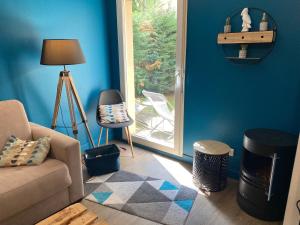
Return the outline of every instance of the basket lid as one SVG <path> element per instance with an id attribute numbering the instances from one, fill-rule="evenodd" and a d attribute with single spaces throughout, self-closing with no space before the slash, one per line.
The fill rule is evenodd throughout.
<path id="1" fill-rule="evenodd" d="M 227 144 L 218 141 L 208 140 L 202 140 L 204 141 L 199 141 L 194 143 L 194 150 L 198 151 L 202 153 L 213 155 L 221 155 L 225 154 L 230 153 L 231 149 Z"/>

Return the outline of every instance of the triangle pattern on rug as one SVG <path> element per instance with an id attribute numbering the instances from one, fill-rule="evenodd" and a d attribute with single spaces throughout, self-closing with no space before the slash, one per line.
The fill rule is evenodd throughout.
<path id="1" fill-rule="evenodd" d="M 112 194 L 112 192 L 93 192 L 92 195 L 94 196 L 98 203 L 99 203 L 103 204 Z"/>
<path id="2" fill-rule="evenodd" d="M 190 211 L 192 207 L 194 202 L 193 200 L 179 200 L 174 202 L 176 203 L 176 204 L 182 208 L 187 212 L 191 212 Z"/>
<path id="3" fill-rule="evenodd" d="M 96 188 L 94 192 L 113 192 L 112 188 L 111 190 L 106 184 L 108 183 L 104 183 L 102 184 L 101 184 Z"/>
<path id="4" fill-rule="evenodd" d="M 160 190 L 160 192 L 169 198 L 169 199 L 174 200 L 177 195 L 178 191 L 179 190 Z"/>
<path id="5" fill-rule="evenodd" d="M 174 225 L 185 224 L 185 222 L 189 213 L 184 209 L 177 205 L 176 203 L 172 202 L 171 206 L 170 206 L 168 211 L 165 216 L 161 222 L 164 224 L 170 224 Z"/>
<path id="6" fill-rule="evenodd" d="M 125 171 L 119 171 L 115 173 L 105 181 L 108 182 L 121 182 L 138 181 L 144 181 L 147 177 L 142 176 Z"/>
<path id="7" fill-rule="evenodd" d="M 147 181 L 147 183 L 148 183 L 157 190 L 159 190 L 162 185 L 164 181 L 165 180 L 153 180 L 151 181 Z"/>
<path id="8" fill-rule="evenodd" d="M 127 202 L 130 197 L 141 187 L 144 182 L 145 181 L 137 181 L 135 182 L 106 182 L 105 184 L 116 196 L 117 194 L 119 198 L 123 200 L 124 203 Z"/>
<path id="9" fill-rule="evenodd" d="M 99 183 L 86 183 L 84 187 L 85 191 L 84 192 L 85 194 L 89 194 L 97 190 L 101 184 Z"/>
<path id="10" fill-rule="evenodd" d="M 175 200 L 179 200 L 194 199 L 197 197 L 198 193 L 197 191 L 187 187 L 183 186 L 181 186 L 177 195 L 175 199 Z"/>
<path id="11" fill-rule="evenodd" d="M 168 210 L 171 204 L 171 202 L 153 202 L 149 203 L 130 203 L 125 205 L 122 209 L 122 210 L 126 212 L 134 215 L 138 215 L 141 217 L 152 220 L 153 221 L 161 221 L 164 217 Z"/>
<path id="12" fill-rule="evenodd" d="M 94 193 L 90 194 L 84 198 L 93 202 L 95 202 L 100 204 L 102 203 L 99 203 L 93 194 Z"/>
<path id="13" fill-rule="evenodd" d="M 160 190 L 178 190 L 179 188 L 170 182 L 168 181 L 163 181 L 165 182 L 161 185 Z"/>
<path id="14" fill-rule="evenodd" d="M 122 207 L 123 208 L 125 204 L 108 204 L 105 206 L 108 206 L 115 209 L 122 211 Z"/>
<path id="15" fill-rule="evenodd" d="M 95 177 L 87 182 L 89 191 L 95 189 L 92 194 L 88 195 L 85 199 L 125 212 L 163 224 L 176 225 L 183 225 L 186 221 L 187 217 L 191 210 L 194 202 L 198 194 L 198 192 L 188 187 L 167 181 L 150 177 L 145 177 L 125 171 L 120 171 L 111 174 Z"/>
<path id="16" fill-rule="evenodd" d="M 118 194 L 113 193 L 101 204 L 105 205 L 120 204 L 124 204 L 127 202 L 123 200 L 117 195 Z"/>
<path id="17" fill-rule="evenodd" d="M 147 177 L 146 180 L 146 181 L 150 181 L 159 180 L 161 180 L 156 178 L 151 177 Z"/>
<path id="18" fill-rule="evenodd" d="M 87 181 L 86 183 L 103 183 L 115 173 L 110 173 L 108 174 L 103 175 L 95 177 L 94 177 Z"/>
<path id="19" fill-rule="evenodd" d="M 167 202 L 172 201 L 153 187 L 147 182 L 144 182 L 141 186 L 128 201 L 127 203 L 140 203 L 159 202 Z"/>

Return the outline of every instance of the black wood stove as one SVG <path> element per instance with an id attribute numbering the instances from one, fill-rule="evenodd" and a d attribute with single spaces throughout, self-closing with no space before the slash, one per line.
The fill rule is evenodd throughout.
<path id="1" fill-rule="evenodd" d="M 274 221 L 283 219 L 287 198 L 296 149 L 297 141 L 297 136 L 276 130 L 266 129 L 253 129 L 245 131 L 243 144 L 244 150 L 241 165 L 241 172 L 237 200 L 241 208 L 249 214 L 255 217 L 265 220 Z"/>

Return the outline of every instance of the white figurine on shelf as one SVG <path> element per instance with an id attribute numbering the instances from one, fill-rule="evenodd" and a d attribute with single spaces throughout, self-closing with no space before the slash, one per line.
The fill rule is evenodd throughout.
<path id="1" fill-rule="evenodd" d="M 248 32 L 251 27 L 251 18 L 249 14 L 248 13 L 248 8 L 244 8 L 241 13 L 242 19 L 243 20 L 242 27 L 242 32 Z"/>

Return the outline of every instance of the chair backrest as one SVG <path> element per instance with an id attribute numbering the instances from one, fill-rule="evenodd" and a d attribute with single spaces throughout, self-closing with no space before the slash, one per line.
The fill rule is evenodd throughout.
<path id="1" fill-rule="evenodd" d="M 124 101 L 122 96 L 120 92 L 118 90 L 112 89 L 108 89 L 110 90 L 105 90 L 100 93 L 99 99 L 98 106 L 101 105 L 106 105 L 119 104 L 123 102 Z"/>
<path id="2" fill-rule="evenodd" d="M 99 109 L 99 106 L 102 105 L 106 105 L 119 104 L 123 102 L 124 102 L 123 98 L 121 94 L 118 90 L 113 89 L 109 89 L 107 90 L 101 91 L 100 95 L 99 96 L 98 104 L 96 112 L 96 119 L 99 124 L 101 120 Z"/>
<path id="3" fill-rule="evenodd" d="M 142 92 L 144 96 L 148 99 L 154 108 L 157 113 L 162 117 L 168 120 L 174 120 L 174 117 L 172 113 L 169 109 L 168 105 L 168 101 L 166 97 L 162 94 L 143 90 Z"/>
<path id="4" fill-rule="evenodd" d="M 0 152 L 7 140 L 11 135 L 13 135 L 21 139 L 30 140 L 31 140 L 32 136 L 31 135 L 31 131 L 27 116 L 22 103 L 16 100 L 9 100 L 5 101 L 0 101 Z"/>

